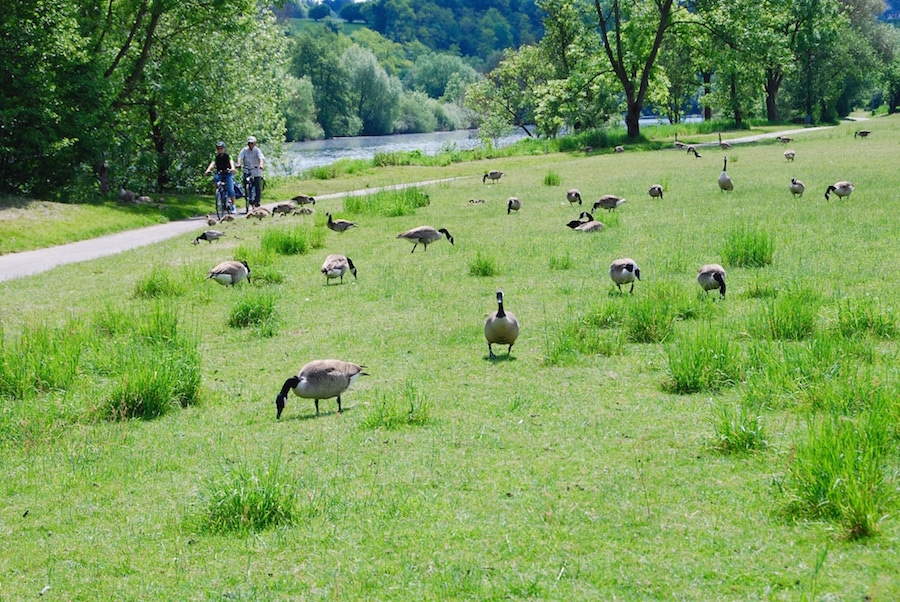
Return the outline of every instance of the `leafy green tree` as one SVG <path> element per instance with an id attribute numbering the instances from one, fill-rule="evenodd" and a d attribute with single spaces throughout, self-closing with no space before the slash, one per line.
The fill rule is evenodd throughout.
<path id="1" fill-rule="evenodd" d="M 425 93 L 429 97 L 437 99 L 443 96 L 452 77 L 456 76 L 457 81 L 467 84 L 478 80 L 479 76 L 475 70 L 463 61 L 460 57 L 446 54 L 434 54 L 419 58 L 409 72 L 406 79 L 408 86 L 414 90 Z"/>
<path id="2" fill-rule="evenodd" d="M 313 84 L 313 98 L 318 111 L 318 122 L 322 128 L 325 138 L 346 135 L 354 135 L 359 132 L 361 125 L 355 116 L 348 83 L 348 75 L 341 61 L 342 52 L 351 45 L 348 39 L 330 32 L 319 32 L 315 34 L 303 33 L 296 37 L 291 48 L 291 72 L 295 77 L 308 79 Z"/>
<path id="3" fill-rule="evenodd" d="M 315 5 L 309 9 L 308 14 L 309 18 L 318 21 L 326 18 L 331 15 L 331 8 L 326 4 L 322 3 Z"/>
<path id="4" fill-rule="evenodd" d="M 373 53 L 355 45 L 348 48 L 341 57 L 342 70 L 347 74 L 347 84 L 351 106 L 355 107 L 356 114 L 362 123 L 362 135 L 383 135 L 391 133 L 394 120 L 397 116 L 403 84 L 396 78 L 392 78 L 379 66 Z"/>
<path id="5" fill-rule="evenodd" d="M 376 31 L 366 28 L 360 28 L 351 33 L 350 38 L 352 42 L 372 52 L 376 57 L 379 63 L 389 75 L 401 77 L 413 66 L 416 53 L 420 49 L 420 45 L 410 44 L 405 45 L 389 40 Z M 420 51 L 427 53 L 423 46 Z"/>
<path id="6" fill-rule="evenodd" d="M 323 128 L 317 123 L 317 110 L 315 106 L 313 84 L 306 78 L 297 78 L 286 74 L 284 83 L 285 94 L 282 106 L 282 112 L 285 119 L 287 140 L 292 141 L 319 139 L 324 137 Z"/>

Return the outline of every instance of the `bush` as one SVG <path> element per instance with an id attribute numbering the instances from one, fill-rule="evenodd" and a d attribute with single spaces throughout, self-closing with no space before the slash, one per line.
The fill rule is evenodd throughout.
<path id="1" fill-rule="evenodd" d="M 377 215 L 389 217 L 395 217 L 407 215 L 413 215 L 418 208 L 430 205 L 430 199 L 427 193 L 414 187 L 397 190 L 387 190 L 371 195 L 345 197 L 344 202 L 345 210 L 354 214 Z"/>
<path id="2" fill-rule="evenodd" d="M 725 236 L 725 242 L 721 253 L 725 266 L 736 267 L 762 267 L 773 262 L 775 246 L 773 236 L 763 229 L 745 225 L 732 228 Z"/>
<path id="3" fill-rule="evenodd" d="M 295 489 L 288 476 L 283 472 L 278 462 L 256 470 L 245 462 L 233 468 L 226 468 L 220 476 L 207 484 L 204 503 L 205 511 L 200 523 L 200 531 L 215 534 L 233 532 L 258 532 L 272 527 L 290 525 L 294 520 L 297 509 Z"/>

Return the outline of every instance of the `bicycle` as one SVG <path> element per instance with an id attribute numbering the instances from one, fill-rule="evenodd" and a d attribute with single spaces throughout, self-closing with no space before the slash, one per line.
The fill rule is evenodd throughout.
<path id="1" fill-rule="evenodd" d="M 215 197 L 216 201 L 216 210 L 217 218 L 221 220 L 224 215 L 234 212 L 234 206 L 228 195 L 227 184 L 227 172 L 217 172 Z"/>
<path id="2" fill-rule="evenodd" d="M 251 176 L 250 170 L 245 167 L 243 169 L 243 188 L 246 200 L 246 212 L 249 213 L 252 209 L 260 206 L 260 197 L 264 182 L 262 176 Z"/>

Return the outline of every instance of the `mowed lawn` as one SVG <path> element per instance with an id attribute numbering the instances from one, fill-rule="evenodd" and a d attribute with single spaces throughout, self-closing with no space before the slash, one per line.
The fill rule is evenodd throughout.
<path id="1" fill-rule="evenodd" d="M 218 243 L 191 245 L 192 236 L 0 284 L 4 375 L 22 358 L 33 356 L 37 374 L 71 357 L 69 377 L 0 390 L 0 432 L 2 483 L 0 598 L 103 599 L 376 599 L 380 600 L 491 599 L 891 600 L 900 598 L 900 522 L 897 518 L 900 417 L 897 338 L 900 321 L 900 172 L 896 168 L 900 120 L 885 118 L 795 136 L 793 163 L 774 140 L 727 151 L 734 192 L 724 193 L 716 185 L 726 152 L 704 147 L 700 160 L 676 150 L 520 157 L 469 165 L 471 178 L 423 188 L 430 204 L 398 217 L 349 212 L 341 199 L 318 202 L 315 215 L 236 221 Z M 282 420 L 275 421 L 275 397 L 286 378 L 319 357 L 362 363 L 367 371 L 343 396 L 340 416 L 334 399 L 314 403 L 290 394 Z M 197 386 L 151 419 L 126 418 L 131 380 L 156 383 L 174 364 L 199 371 Z M 512 353 L 490 361 L 482 329 L 499 289 L 522 326 Z M 725 260 L 741 233 L 774 247 L 770 265 L 738 268 Z M 594 211 L 607 229 L 590 235 L 565 226 L 604 193 L 628 199 L 616 212 Z M 232 258 L 249 262 L 252 280 L 227 289 L 204 278 L 213 265 Z M 642 270 L 633 295 L 617 291 L 608 274 L 612 260 L 632 257 Z M 448 229 L 454 238 L 416 249 L 395 235 L 419 224 Z M 728 270 L 726 299 L 699 290 L 697 269 L 718 262 Z M 360 271 L 328 286 L 319 269 L 328 253 L 346 253 Z M 840 466 L 821 500 L 802 471 Z M 220 528 L 211 517 L 250 521 L 272 507 L 268 528 Z M 856 185 L 850 198 L 824 200 L 825 187 L 842 179 Z M 359 224 L 341 235 L 325 229 L 325 211 Z M 821 442 L 848 441 L 851 460 L 827 458 Z M 310 247 L 292 255 L 274 250 L 282 239 L 308 241 Z M 678 359 L 700 377 L 695 387 L 679 384 Z M 792 176 L 807 184 L 802 199 L 787 191 Z M 580 188 L 586 206 L 569 206 L 567 189 Z M 497 184 L 481 184 L 488 168 L 506 172 Z M 519 213 L 506 214 L 510 195 L 523 200 Z M 665 199 L 650 199 L 647 188 L 661 183 Z M 866 140 L 852 137 L 863 126 L 874 132 Z"/>

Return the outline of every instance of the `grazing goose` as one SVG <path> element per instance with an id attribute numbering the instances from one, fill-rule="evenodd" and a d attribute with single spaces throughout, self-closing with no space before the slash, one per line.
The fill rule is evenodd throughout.
<path id="1" fill-rule="evenodd" d="M 130 203 L 134 201 L 138 194 L 130 190 L 120 187 L 119 196 L 119 200 L 123 202 Z"/>
<path id="2" fill-rule="evenodd" d="M 718 179 L 718 185 L 722 191 L 732 191 L 734 187 L 733 183 L 726 171 L 727 167 L 727 157 L 724 158 L 723 170 Z"/>
<path id="3" fill-rule="evenodd" d="M 658 184 L 654 184 L 649 188 L 648 193 L 650 197 L 655 198 L 663 199 L 663 187 Z"/>
<path id="4" fill-rule="evenodd" d="M 608 194 L 602 196 L 593 204 L 592 211 L 595 211 L 599 208 L 604 208 L 611 211 L 625 203 L 626 199 L 614 195 Z"/>
<path id="5" fill-rule="evenodd" d="M 723 150 L 729 150 L 733 148 L 731 144 L 727 142 L 723 142 L 721 137 L 721 133 L 720 132 L 718 133 L 719 147 Z"/>
<path id="6" fill-rule="evenodd" d="M 234 222 L 236 219 L 234 215 L 229 213 L 229 214 L 222 215 L 224 216 L 219 220 L 220 224 L 222 222 Z"/>
<path id="7" fill-rule="evenodd" d="M 864 138 L 868 137 L 868 135 L 872 134 L 870 130 L 863 129 L 858 131 L 854 133 L 854 138 L 859 137 Z"/>
<path id="8" fill-rule="evenodd" d="M 697 280 L 704 291 L 708 291 L 718 288 L 721 296 L 724 298 L 726 293 L 726 288 L 725 279 L 726 273 L 723 267 L 718 264 L 708 264 L 701 267 L 698 274 Z"/>
<path id="9" fill-rule="evenodd" d="M 702 158 L 702 154 L 698 152 L 694 146 L 688 146 L 686 152 L 689 154 L 693 154 L 697 159 Z"/>
<path id="10" fill-rule="evenodd" d="M 364 366 L 333 359 L 315 360 L 305 365 L 298 374 L 287 379 L 276 399 L 277 419 L 279 419 L 284 409 L 288 391 L 293 390 L 298 397 L 315 400 L 316 414 L 319 415 L 319 400 L 337 397 L 338 413 L 342 413 L 341 400 L 341 394 L 346 391 L 359 376 L 368 374 L 363 372 Z"/>
<path id="11" fill-rule="evenodd" d="M 477 199 L 473 199 L 475 198 L 469 200 L 469 204 L 482 204 L 486 202 L 485 199 L 480 199 L 482 198 Z"/>
<path id="12" fill-rule="evenodd" d="M 795 155 L 796 154 L 794 150 L 788 150 L 783 153 L 783 154 L 785 158 L 789 161 L 794 161 Z"/>
<path id="13" fill-rule="evenodd" d="M 497 300 L 498 308 L 488 316 L 484 326 L 484 334 L 489 346 L 489 356 L 492 360 L 496 356 L 492 350 L 492 344 L 508 345 L 508 356 L 511 352 L 511 348 L 515 342 L 519 334 L 519 324 L 515 315 L 504 311 L 503 302 L 503 291 L 497 291 Z"/>
<path id="14" fill-rule="evenodd" d="M 331 279 L 339 278 L 342 285 L 344 274 L 349 270 L 353 275 L 357 279 L 357 269 L 350 258 L 340 254 L 332 254 L 327 256 L 320 272 L 326 276 L 326 286 Z"/>
<path id="15" fill-rule="evenodd" d="M 803 193 L 805 190 L 805 186 L 803 182 L 794 178 L 792 178 L 789 189 L 795 197 L 798 195 L 802 197 Z"/>
<path id="16" fill-rule="evenodd" d="M 570 203 L 576 203 L 580 205 L 582 204 L 582 199 L 580 191 L 576 189 L 569 189 L 566 194 L 566 198 Z"/>
<path id="17" fill-rule="evenodd" d="M 269 210 L 264 207 L 256 207 L 249 211 L 246 216 L 246 219 L 253 218 L 257 218 L 259 221 L 270 215 Z"/>
<path id="18" fill-rule="evenodd" d="M 501 178 L 504 172 L 497 170 L 492 170 L 485 173 L 483 177 L 483 184 L 489 179 L 495 183 Z"/>
<path id="19" fill-rule="evenodd" d="M 572 229 L 574 229 L 580 225 L 587 223 L 593 219 L 591 215 L 586 212 L 582 212 L 578 219 L 567 222 L 566 226 Z"/>
<path id="20" fill-rule="evenodd" d="M 310 204 L 315 204 L 316 202 L 314 198 L 310 196 L 301 194 L 294 197 L 291 200 L 301 205 Z"/>
<path id="21" fill-rule="evenodd" d="M 625 151 L 625 147 L 621 145 L 614 147 L 614 153 L 624 153 Z"/>
<path id="22" fill-rule="evenodd" d="M 675 132 L 674 139 L 674 148 L 681 150 L 685 149 L 686 145 L 683 143 L 678 141 L 677 136 L 677 132 Z"/>
<path id="23" fill-rule="evenodd" d="M 224 235 L 224 232 L 216 230 L 206 230 L 202 234 L 195 238 L 192 244 L 199 244 L 200 240 L 205 240 L 210 243 L 217 240 Z"/>
<path id="24" fill-rule="evenodd" d="M 854 191 L 854 185 L 848 181 L 839 181 L 827 188 L 825 195 L 826 200 L 830 200 L 830 193 L 833 192 L 840 198 L 847 197 Z"/>
<path id="25" fill-rule="evenodd" d="M 327 223 L 327 227 L 332 230 L 336 232 L 343 232 L 356 225 L 355 223 L 350 221 L 341 219 L 333 220 L 331 213 L 327 211 L 326 215 L 328 219 Z"/>
<path id="26" fill-rule="evenodd" d="M 793 139 L 789 137 L 777 136 L 775 139 L 783 144 L 787 144 L 793 141 Z"/>
<path id="27" fill-rule="evenodd" d="M 591 214 L 586 212 L 582 212 L 578 220 L 570 221 L 567 226 L 578 232 L 599 232 L 605 229 L 605 225 L 599 221 L 595 220 Z"/>
<path id="28" fill-rule="evenodd" d="M 206 216 L 206 220 L 207 224 L 211 227 L 216 225 L 220 222 L 219 221 L 218 219 L 207 214 Z"/>
<path id="29" fill-rule="evenodd" d="M 517 197 L 509 197 L 507 204 L 507 213 L 509 214 L 513 211 L 518 212 L 521 207 L 521 200 Z"/>
<path id="30" fill-rule="evenodd" d="M 281 202 L 272 207 L 272 214 L 273 216 L 277 214 L 281 215 L 283 217 L 284 215 L 293 213 L 295 209 L 293 202 Z"/>
<path id="31" fill-rule="evenodd" d="M 231 285 L 233 286 L 245 278 L 250 282 L 250 269 L 246 261 L 225 261 L 216 266 L 209 272 L 208 279 L 212 279 L 225 286 Z"/>
<path id="32" fill-rule="evenodd" d="M 294 215 L 310 215 L 314 214 L 314 209 L 307 207 L 301 207 L 296 209 L 291 213 Z"/>
<path id="33" fill-rule="evenodd" d="M 409 230 L 397 235 L 397 238 L 405 239 L 414 244 L 412 251 L 413 253 L 418 244 L 423 244 L 426 251 L 428 245 L 439 240 L 445 236 L 452 246 L 455 241 L 446 228 L 436 229 L 430 226 L 421 226 Z"/>
<path id="34" fill-rule="evenodd" d="M 635 279 L 640 280 L 640 269 L 634 260 L 629 258 L 622 258 L 614 261 L 610 267 L 610 276 L 621 293 L 621 284 L 631 283 L 631 288 L 629 292 L 633 294 L 634 283 Z"/>

